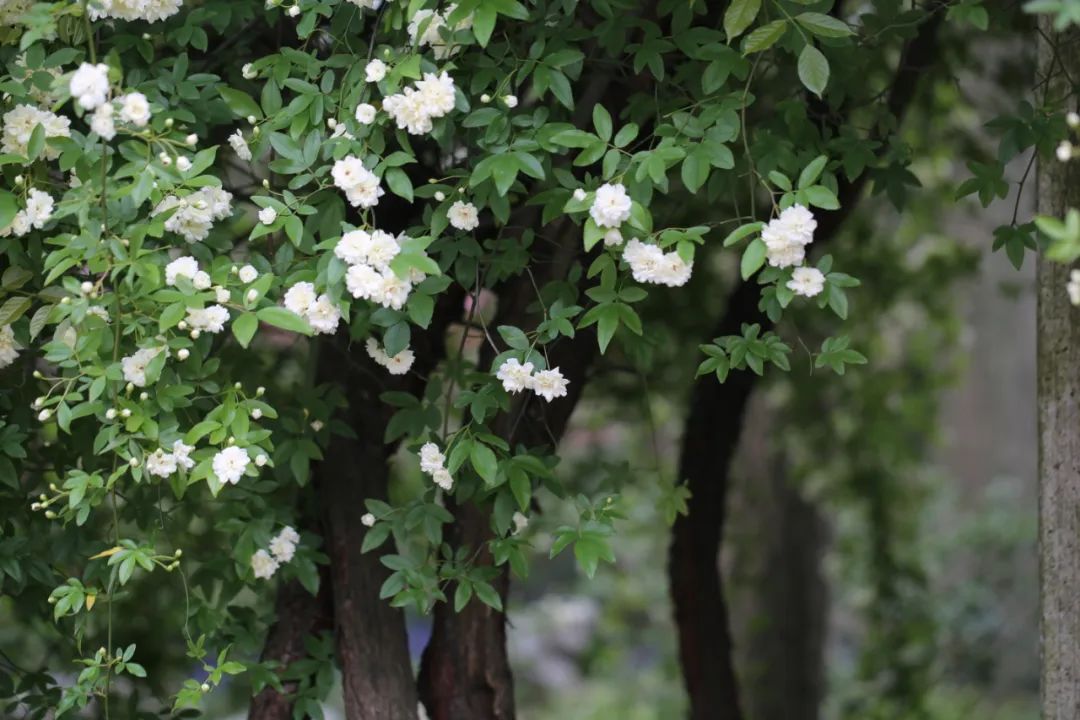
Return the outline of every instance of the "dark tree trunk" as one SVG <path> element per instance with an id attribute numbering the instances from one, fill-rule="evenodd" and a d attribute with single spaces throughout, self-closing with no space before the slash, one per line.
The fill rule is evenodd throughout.
<path id="1" fill-rule="evenodd" d="M 1041 585 L 1042 717 L 1046 720 L 1074 720 L 1080 717 L 1080 311 L 1071 305 L 1065 289 L 1072 269 L 1039 256 L 1037 268 L 1037 386 L 1040 492 L 1039 508 L 1040 520 L 1039 540 Z M 1046 98 L 1075 100 L 1075 88 L 1070 80 L 1080 75 L 1080 34 L 1074 30 L 1055 32 L 1051 14 L 1039 16 L 1039 76 L 1047 81 Z M 1080 206 L 1080 160 L 1063 163 L 1051 158 L 1039 162 L 1038 213 L 1058 217 Z"/>
<path id="2" fill-rule="evenodd" d="M 713 376 L 700 377 L 693 386 L 680 457 L 680 478 L 685 480 L 692 494 L 687 514 L 676 519 L 669 556 L 669 577 L 679 644 L 679 656 L 690 702 L 690 717 L 694 720 L 739 720 L 742 716 L 732 658 L 731 636 L 718 558 L 723 529 L 731 460 L 741 432 L 743 415 L 757 376 L 747 371 L 736 371 L 721 386 Z M 919 79 L 936 60 L 937 34 L 944 18 L 943 5 L 938 3 L 902 52 L 885 106 L 899 123 L 914 94 Z M 723 315 L 706 339 L 739 333 L 742 323 L 760 323 L 765 330 L 772 324 L 757 308 L 759 289 L 754 283 L 741 282 L 730 295 Z M 852 182 L 841 182 L 838 191 L 841 210 L 819 214 L 815 249 L 831 239 L 858 201 L 868 177 L 865 173 Z"/>

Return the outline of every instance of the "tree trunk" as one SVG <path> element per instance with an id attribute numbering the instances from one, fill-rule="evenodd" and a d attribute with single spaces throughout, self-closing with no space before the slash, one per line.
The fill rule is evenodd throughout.
<path id="1" fill-rule="evenodd" d="M 1041 585 L 1042 717 L 1046 720 L 1075 720 L 1080 717 L 1080 311 L 1070 304 L 1065 288 L 1071 268 L 1040 256 L 1037 267 L 1038 306 L 1037 313 L 1037 388 L 1040 491 L 1039 506 L 1040 524 L 1039 537 Z M 1048 79 L 1047 99 L 1071 98 L 1074 92 L 1067 78 L 1080 76 L 1080 32 L 1055 33 L 1050 13 L 1039 17 L 1039 79 Z M 1039 189 L 1038 210 L 1041 214 L 1062 217 L 1068 209 L 1080 207 L 1080 165 L 1077 161 L 1063 163 L 1051 158 L 1039 162 Z"/>

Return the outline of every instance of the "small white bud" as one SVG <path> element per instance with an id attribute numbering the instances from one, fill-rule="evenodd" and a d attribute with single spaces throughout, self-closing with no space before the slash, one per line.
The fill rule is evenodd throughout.
<path id="1" fill-rule="evenodd" d="M 253 288 L 247 291 L 246 295 L 246 299 L 248 303 L 252 303 L 256 301 L 258 297 L 258 291 Z"/>
<path id="2" fill-rule="evenodd" d="M 120 412 L 121 417 L 127 419 L 125 418 L 129 418 L 132 414 L 132 411 L 128 408 L 123 408 Z"/>
<path id="3" fill-rule="evenodd" d="M 252 134 L 256 136 L 257 136 L 261 133 L 261 129 L 259 126 L 255 126 L 252 130 Z"/>
<path id="4" fill-rule="evenodd" d="M 201 691 L 205 693 L 210 691 L 211 689 L 210 685 L 207 683 L 203 683 L 200 687 Z"/>
<path id="5" fill-rule="evenodd" d="M 140 393 L 139 397 L 140 401 L 145 401 L 149 399 L 149 397 L 148 393 L 144 391 Z"/>
<path id="6" fill-rule="evenodd" d="M 60 301 L 62 305 L 66 305 L 70 304 L 71 301 L 69 297 L 65 296 Z"/>
<path id="7" fill-rule="evenodd" d="M 262 184 L 264 188 L 269 189 L 270 185 L 270 183 L 268 179 L 264 178 L 262 181 Z"/>
<path id="8" fill-rule="evenodd" d="M 509 109 L 515 108 L 518 104 L 518 99 L 515 95 L 509 94 L 503 97 L 503 101 Z"/>
<path id="9" fill-rule="evenodd" d="M 42 379 L 43 378 L 43 374 L 38 370 L 34 370 L 32 374 L 34 378 L 38 379 Z"/>
<path id="10" fill-rule="evenodd" d="M 134 391 L 134 387 L 133 383 L 130 382 L 126 384 L 125 389 L 125 393 L 129 394 Z"/>
<path id="11" fill-rule="evenodd" d="M 94 284 L 88 281 L 83 281 L 80 286 L 80 290 L 82 294 L 87 295 L 91 293 L 94 288 Z"/>
<path id="12" fill-rule="evenodd" d="M 174 124 L 174 119 L 172 118 L 167 118 L 165 121 L 165 127 L 168 128 L 172 128 Z"/>
<path id="13" fill-rule="evenodd" d="M 441 202 L 445 200 L 445 194 L 441 191 L 437 191 L 434 195 L 435 200 Z"/>
<path id="14" fill-rule="evenodd" d="M 14 181 L 17 186 L 21 186 L 24 182 L 24 179 L 22 175 L 17 175 L 14 179 Z"/>
<path id="15" fill-rule="evenodd" d="M 1074 111 L 1072 111 L 1066 114 L 1066 122 L 1070 128 L 1077 128 L 1080 124 L 1080 114 Z"/>
<path id="16" fill-rule="evenodd" d="M 133 457 L 129 459 L 128 463 L 130 467 L 135 468 L 139 466 L 140 462 L 137 457 Z"/>
<path id="17" fill-rule="evenodd" d="M 374 526 L 376 520 L 375 516 L 371 513 L 366 513 L 361 516 L 361 522 L 365 527 L 370 527 Z"/>
<path id="18" fill-rule="evenodd" d="M 107 420 L 113 420 L 117 417 L 117 412 L 115 408 L 110 408 L 106 411 L 105 416 Z"/>
<path id="19" fill-rule="evenodd" d="M 51 416 L 51 409 L 43 409 L 37 416 L 38 420 L 44 422 L 48 420 Z"/>
<path id="20" fill-rule="evenodd" d="M 337 128 L 336 127 L 338 123 L 335 118 L 329 118 L 327 121 L 327 126 L 331 129 Z"/>
<path id="21" fill-rule="evenodd" d="M 265 387 L 261 386 L 259 386 L 256 391 L 256 397 L 262 397 L 265 393 Z"/>
<path id="22" fill-rule="evenodd" d="M 256 121 L 256 117 L 253 115 L 248 115 L 246 119 L 249 124 L 251 125 L 255 125 Z"/>
<path id="23" fill-rule="evenodd" d="M 45 517 L 48 519 L 54 519 L 58 516 L 56 515 L 55 511 L 50 510 L 45 512 Z"/>
<path id="24" fill-rule="evenodd" d="M 241 388 L 243 387 L 241 382 L 238 381 L 234 383 L 234 389 L 238 391 L 243 389 Z"/>
<path id="25" fill-rule="evenodd" d="M 261 467 L 265 466 L 268 460 L 266 454 L 260 454 L 256 456 L 255 461 L 256 466 Z"/>
<path id="26" fill-rule="evenodd" d="M 186 348 L 181 348 L 177 353 L 178 359 L 181 361 L 185 361 L 190 355 L 190 351 Z"/>
<path id="27" fill-rule="evenodd" d="M 40 396 L 34 400 L 33 405 L 33 409 L 39 409 L 43 406 L 45 399 L 43 396 Z"/>
<path id="28" fill-rule="evenodd" d="M 198 141 L 198 136 L 193 133 L 188 135 L 185 139 L 186 144 L 189 146 L 195 146 Z"/>
<path id="29" fill-rule="evenodd" d="M 1059 161 L 1065 162 L 1071 159 L 1073 151 L 1073 145 L 1067 140 L 1063 140 L 1058 146 L 1056 150 L 1056 155 Z"/>
<path id="30" fill-rule="evenodd" d="M 189 334 L 190 338 L 194 340 L 199 338 L 201 334 L 200 330 L 196 328 L 197 329 L 192 329 Z"/>
<path id="31" fill-rule="evenodd" d="M 299 6 L 295 5 L 288 9 L 287 14 L 291 17 L 296 17 L 300 14 L 301 10 L 300 10 Z"/>
<path id="32" fill-rule="evenodd" d="M 182 172 L 187 172 L 192 166 L 191 161 L 185 156 L 181 156 L 177 158 L 177 168 Z"/>
<path id="33" fill-rule="evenodd" d="M 229 436 L 227 440 L 227 445 L 231 446 L 235 445 L 236 441 L 235 437 L 233 436 Z"/>
<path id="34" fill-rule="evenodd" d="M 251 418 L 257 420 L 261 418 L 263 413 L 260 408 L 254 408 L 250 414 Z"/>
<path id="35" fill-rule="evenodd" d="M 489 103 L 491 98 L 490 97 L 487 93 L 485 93 L 481 95 L 480 100 L 482 103 Z"/>
<path id="36" fill-rule="evenodd" d="M 574 189 L 573 196 L 574 200 L 581 202 L 585 200 L 587 196 L 587 194 L 585 190 L 581 188 Z"/>
<path id="37" fill-rule="evenodd" d="M 182 320 L 178 322 L 177 326 L 178 330 L 183 331 L 187 330 L 188 326 L 187 322 L 184 320 Z"/>
<path id="38" fill-rule="evenodd" d="M 162 164 L 166 166 L 171 165 L 172 161 L 171 157 L 167 153 L 163 152 L 159 154 L 159 159 Z"/>
<path id="39" fill-rule="evenodd" d="M 141 37 L 144 41 L 148 41 L 151 39 L 151 35 L 148 33 L 143 33 Z"/>

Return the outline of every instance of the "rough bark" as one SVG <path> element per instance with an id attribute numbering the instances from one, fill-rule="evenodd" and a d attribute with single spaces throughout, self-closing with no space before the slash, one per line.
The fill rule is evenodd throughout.
<path id="1" fill-rule="evenodd" d="M 1041 591 L 1042 717 L 1048 720 L 1074 720 L 1080 716 L 1080 310 L 1071 306 L 1065 290 L 1071 268 L 1040 257 L 1037 266 L 1037 389 L 1040 487 L 1039 506 L 1040 523 L 1039 536 Z M 1075 91 L 1067 79 L 1080 76 L 1080 34 L 1075 32 L 1055 33 L 1050 14 L 1040 16 L 1039 65 L 1041 79 L 1048 79 L 1047 98 L 1069 98 Z M 1068 209 L 1080 207 L 1080 164 L 1040 159 L 1038 212 L 1061 218 Z"/>
<path id="2" fill-rule="evenodd" d="M 692 493 L 688 513 L 676 519 L 669 556 L 669 577 L 679 644 L 679 657 L 690 702 L 690 717 L 694 720 L 739 720 L 742 716 L 732 658 L 731 636 L 728 626 L 728 612 L 717 560 L 723 531 L 731 460 L 741 432 L 742 418 L 757 376 L 747 372 L 734 372 L 721 386 L 714 377 L 701 377 L 693 385 L 680 458 L 680 475 Z M 899 123 L 914 94 L 919 80 L 936 59 L 937 37 L 944 15 L 939 4 L 904 48 L 885 105 Z M 730 295 L 723 314 L 707 339 L 740 332 L 742 323 L 760 323 L 765 330 L 772 324 L 757 307 L 759 291 L 756 285 L 742 281 Z M 867 178 L 865 173 L 852 182 L 841 182 L 838 191 L 841 209 L 819 215 L 815 248 L 833 236 L 859 200 Z"/>

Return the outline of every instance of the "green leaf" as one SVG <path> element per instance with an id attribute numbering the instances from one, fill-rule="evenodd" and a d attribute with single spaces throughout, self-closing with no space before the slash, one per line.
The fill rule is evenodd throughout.
<path id="1" fill-rule="evenodd" d="M 413 202 L 413 185 L 407 174 L 399 168 L 390 168 L 384 175 L 384 179 L 392 192 L 410 202 Z"/>
<path id="2" fill-rule="evenodd" d="M 828 159 L 824 154 L 816 158 L 807 165 L 799 176 L 797 183 L 798 189 L 805 189 L 811 186 L 817 181 L 824 169 Z"/>
<path id="3" fill-rule="evenodd" d="M 159 317 L 159 330 L 163 332 L 177 325 L 184 316 L 186 311 L 186 305 L 182 302 L 176 302 L 166 307 L 161 313 Z"/>
<path id="4" fill-rule="evenodd" d="M 30 162 L 34 161 L 41 153 L 45 146 L 45 131 L 43 126 L 38 123 L 34 128 L 28 141 L 27 146 L 27 157 Z"/>
<path id="5" fill-rule="evenodd" d="M 796 22 L 811 32 L 821 37 L 832 38 L 846 37 L 854 34 L 849 26 L 840 20 L 825 14 L 814 12 L 805 12 L 795 17 Z"/>
<path id="6" fill-rule="evenodd" d="M 611 116 L 603 105 L 598 103 L 594 106 L 592 115 L 593 123 L 599 137 L 606 143 L 611 139 L 613 128 Z"/>
<path id="7" fill-rule="evenodd" d="M 830 71 L 829 64 L 824 54 L 812 45 L 807 45 L 800 54 L 798 62 L 798 75 L 804 86 L 812 92 L 820 97 L 828 82 Z"/>
<path id="8" fill-rule="evenodd" d="M 10 297 L 0 307 L 0 327 L 12 324 L 22 316 L 31 306 L 32 300 L 28 297 Z"/>
<path id="9" fill-rule="evenodd" d="M 517 350 L 528 350 L 531 345 L 525 333 L 518 327 L 504 325 L 497 328 L 498 333 L 510 348 Z"/>
<path id="10" fill-rule="evenodd" d="M 495 26 L 497 15 L 496 11 L 488 5 L 481 4 L 476 10 L 472 17 L 472 29 L 473 33 L 481 47 L 486 47 L 489 41 Z"/>
<path id="11" fill-rule="evenodd" d="M 233 321 L 231 328 L 233 334 L 242 347 L 247 348 L 249 345 L 258 327 L 258 319 L 255 314 L 250 312 L 242 314 Z"/>
<path id="12" fill-rule="evenodd" d="M 741 276 L 744 280 L 748 279 L 763 266 L 766 258 L 766 247 L 764 243 L 760 238 L 757 238 L 747 245 L 742 255 L 740 267 Z"/>
<path id="13" fill-rule="evenodd" d="M 0 229 L 5 228 L 11 223 L 18 211 L 18 206 L 13 194 L 5 190 L 0 190 Z"/>
<path id="14" fill-rule="evenodd" d="M 743 54 L 746 55 L 765 50 L 775 44 L 786 32 L 789 23 L 782 19 L 773 21 L 756 29 L 746 37 L 743 47 Z"/>
<path id="15" fill-rule="evenodd" d="M 761 5 L 761 0 L 733 0 L 724 15 L 724 29 L 728 43 L 743 33 L 753 22 L 759 12 Z"/>
<path id="16" fill-rule="evenodd" d="M 475 442 L 471 447 L 469 456 L 471 464 L 481 478 L 489 485 L 495 485 L 498 469 L 498 465 L 496 457 L 493 451 L 488 447 L 479 442 Z"/>
<path id="17" fill-rule="evenodd" d="M 282 307 L 271 306 L 260 309 L 256 313 L 258 320 L 282 329 L 307 335 L 311 335 L 313 331 L 307 320 Z"/>
<path id="18" fill-rule="evenodd" d="M 262 111 L 260 107 L 252 97 L 245 92 L 228 87 L 219 87 L 218 91 L 228 107 L 237 117 L 244 118 L 251 116 L 258 118 L 262 118 Z"/>
<path id="19" fill-rule="evenodd" d="M 751 222 L 743 225 L 737 228 L 726 237 L 723 242 L 723 247 L 729 247 L 736 244 L 745 238 L 760 230 L 764 224 L 760 222 Z"/>

